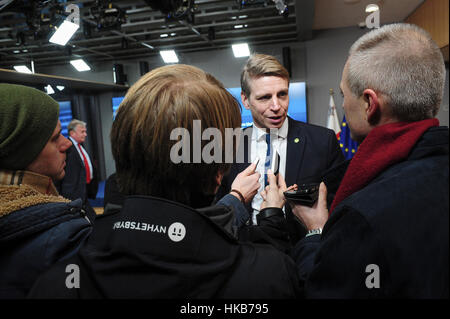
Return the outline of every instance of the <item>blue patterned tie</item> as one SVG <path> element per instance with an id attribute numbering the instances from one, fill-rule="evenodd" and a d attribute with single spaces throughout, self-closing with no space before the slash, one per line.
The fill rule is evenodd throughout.
<path id="1" fill-rule="evenodd" d="M 264 173 L 264 177 L 265 183 L 264 187 L 270 184 L 268 182 L 267 172 L 269 168 L 270 170 L 271 164 L 271 146 L 270 133 L 267 133 L 266 136 L 267 149 L 266 156 Z"/>

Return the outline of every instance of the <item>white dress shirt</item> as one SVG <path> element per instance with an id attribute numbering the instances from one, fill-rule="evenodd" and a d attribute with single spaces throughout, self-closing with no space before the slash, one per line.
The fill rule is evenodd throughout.
<path id="1" fill-rule="evenodd" d="M 261 185 L 252 202 L 252 206 L 253 210 L 252 219 L 254 225 L 257 224 L 256 216 L 259 212 L 263 200 L 260 194 L 264 189 L 266 185 L 264 185 L 265 163 L 266 159 L 267 147 L 266 139 L 265 137 L 266 133 L 265 129 L 263 129 L 253 126 L 251 141 L 251 162 L 254 163 L 259 157 L 259 163 L 255 170 L 261 174 L 259 181 Z M 271 129 L 270 131 L 271 137 L 272 153 L 277 152 L 280 156 L 279 171 L 285 178 L 286 165 L 287 145 L 288 123 L 287 117 L 280 129 Z"/>

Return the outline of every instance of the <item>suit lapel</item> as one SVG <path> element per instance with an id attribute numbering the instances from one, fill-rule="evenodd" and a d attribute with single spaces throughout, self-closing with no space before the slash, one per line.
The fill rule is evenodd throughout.
<path id="1" fill-rule="evenodd" d="M 286 167 L 285 178 L 287 187 L 292 185 L 292 184 L 296 183 L 299 170 L 302 165 L 304 158 L 304 154 L 306 143 L 306 136 L 303 135 L 301 126 L 290 118 L 288 116 L 289 124 L 287 139 L 287 144 Z"/>

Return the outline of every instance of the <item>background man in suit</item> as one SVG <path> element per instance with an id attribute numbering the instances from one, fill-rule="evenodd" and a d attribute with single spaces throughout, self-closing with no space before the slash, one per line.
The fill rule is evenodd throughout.
<path id="1" fill-rule="evenodd" d="M 220 198 L 229 192 L 231 184 L 237 174 L 245 169 L 249 163 L 254 162 L 259 159 L 257 170 L 261 175 L 260 182 L 261 186 L 257 194 L 247 208 L 251 218 L 249 224 L 257 224 L 257 217 L 262 201 L 261 192 L 268 185 L 265 178 L 272 156 L 276 151 L 280 156 L 279 171 L 286 179 L 286 185 L 302 184 L 320 181 L 324 171 L 345 160 L 340 149 L 334 132 L 326 128 L 296 121 L 287 116 L 289 104 L 289 72 L 271 55 L 255 54 L 249 58 L 241 74 L 241 96 L 244 106 L 251 111 L 254 125 L 244 130 L 243 137 L 247 136 L 251 139 L 241 139 L 240 148 L 244 155 L 244 163 L 234 163 L 228 176 L 224 178 L 217 197 Z M 286 206 L 285 213 L 291 239 L 295 242 L 306 232 L 303 228 L 294 218 L 290 208 Z"/>
<path id="2" fill-rule="evenodd" d="M 73 144 L 67 151 L 66 168 L 66 173 L 64 178 L 58 186 L 60 194 L 67 198 L 74 200 L 78 198 L 82 199 L 85 207 L 90 215 L 95 214 L 95 213 L 89 203 L 88 198 L 95 199 L 98 189 L 98 181 L 94 167 L 89 155 L 82 145 L 85 141 L 87 134 L 86 123 L 80 120 L 74 119 L 68 125 L 69 138 Z"/>

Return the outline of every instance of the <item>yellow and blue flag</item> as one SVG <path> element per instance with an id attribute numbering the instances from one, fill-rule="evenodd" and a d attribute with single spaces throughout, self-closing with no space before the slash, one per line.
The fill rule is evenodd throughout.
<path id="1" fill-rule="evenodd" d="M 351 159 L 357 151 L 358 147 L 359 146 L 357 142 L 350 138 L 350 130 L 347 124 L 346 119 L 344 114 L 343 120 L 341 126 L 341 131 L 339 135 L 338 136 L 338 140 L 341 148 L 346 159 Z"/>

